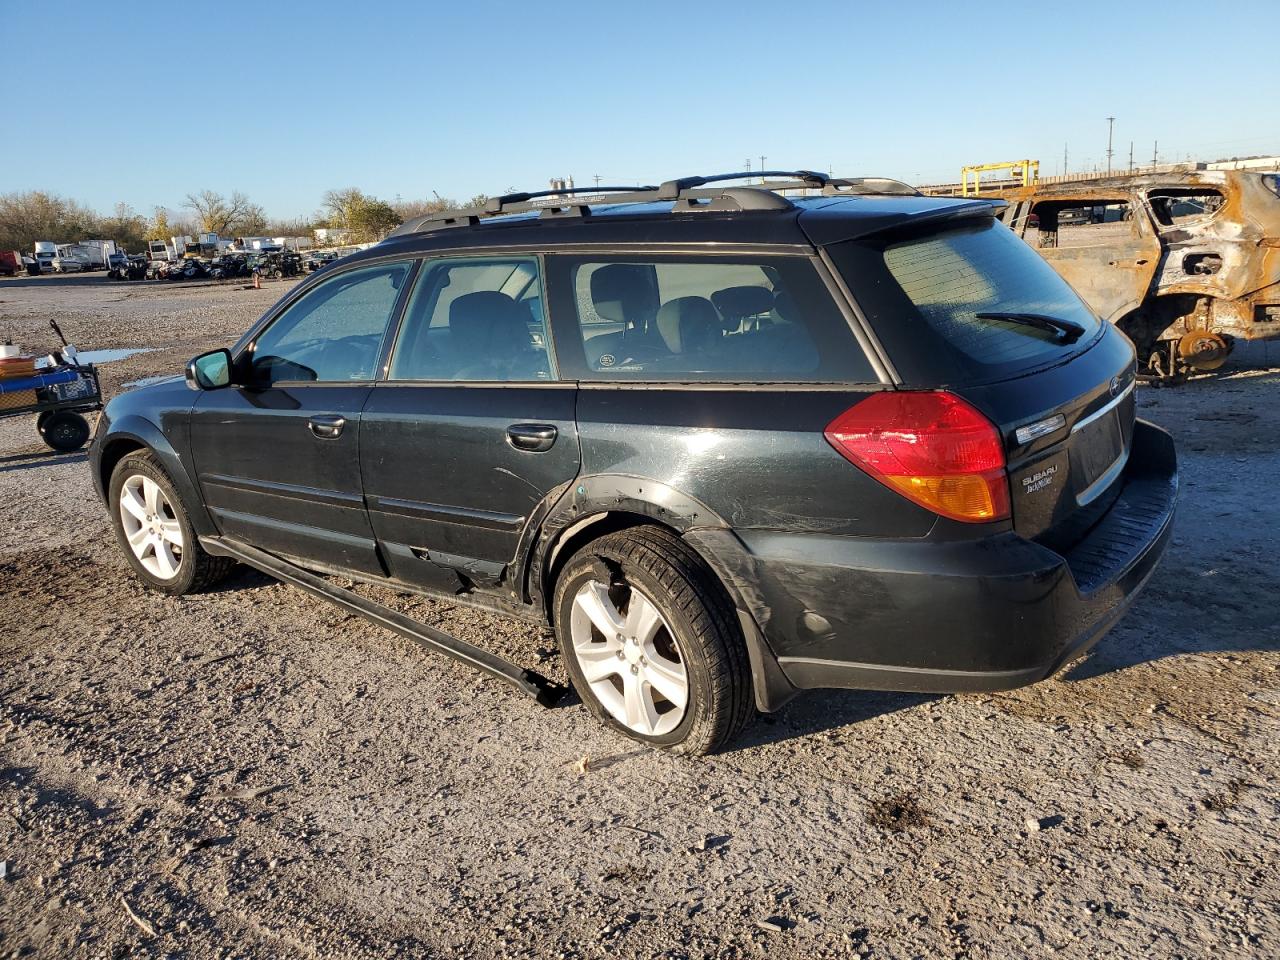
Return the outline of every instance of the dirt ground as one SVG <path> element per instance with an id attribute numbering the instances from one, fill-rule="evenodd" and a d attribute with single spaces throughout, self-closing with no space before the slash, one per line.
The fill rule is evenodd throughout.
<path id="1" fill-rule="evenodd" d="M 1140 413 L 1172 430 L 1179 444 L 1184 491 L 1170 553 L 1131 613 L 1090 656 L 1053 680 L 1008 694 L 941 697 L 851 692 L 816 692 L 753 724 L 736 750 L 699 761 L 641 749 L 599 728 L 578 703 L 547 711 L 490 680 L 258 574 L 244 571 L 216 592 L 179 600 L 144 592 L 129 574 L 91 487 L 83 454 L 51 455 L 36 439 L 30 417 L 0 423 L 0 954 L 43 957 L 888 957 L 1272 957 L 1280 954 L 1280 580 L 1276 560 L 1280 529 L 1280 348 L 1244 350 L 1220 373 L 1171 390 L 1139 389 Z M 48 348 L 47 319 L 54 316 L 82 349 L 134 347 L 154 350 L 101 367 L 110 395 L 140 378 L 175 371 L 196 351 L 231 342 L 285 286 L 121 284 L 97 276 L 0 281 L 0 337 Z M 548 639 L 535 629 L 439 602 L 408 602 L 418 616 L 563 679 Z"/>

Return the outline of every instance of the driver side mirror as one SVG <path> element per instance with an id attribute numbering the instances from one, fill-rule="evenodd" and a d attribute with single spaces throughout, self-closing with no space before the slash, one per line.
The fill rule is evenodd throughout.
<path id="1" fill-rule="evenodd" d="M 230 351 L 224 348 L 197 356 L 188 362 L 185 369 L 186 384 L 193 390 L 213 390 L 229 386 L 232 382 L 233 359 Z"/>

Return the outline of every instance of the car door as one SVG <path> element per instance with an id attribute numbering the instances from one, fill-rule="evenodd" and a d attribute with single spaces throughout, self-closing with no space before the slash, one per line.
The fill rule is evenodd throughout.
<path id="1" fill-rule="evenodd" d="M 404 260 L 345 270 L 314 285 L 281 309 L 236 358 L 239 385 L 200 393 L 190 419 L 191 451 L 204 499 L 220 531 L 265 550 L 327 567 L 383 575 L 363 499 L 359 458 L 361 414 L 377 373 L 386 334 L 407 290 L 414 263 Z"/>
<path id="2" fill-rule="evenodd" d="M 575 416 L 576 384 L 556 380 L 544 315 L 540 263 L 534 256 L 440 258 L 424 262 L 404 315 L 386 380 L 373 386 L 362 415 L 361 470 L 371 524 L 393 576 L 407 583 L 437 589 L 513 590 L 507 576 L 522 534 L 542 503 L 554 498 L 577 475 L 580 460 Z"/>
<path id="3" fill-rule="evenodd" d="M 1135 203 L 1125 191 L 1036 200 L 1027 217 L 1018 219 L 1026 238 L 1062 277 L 1066 279 L 1100 317 L 1114 322 L 1141 303 L 1151 288 L 1161 257 L 1161 243 L 1141 203 Z"/>

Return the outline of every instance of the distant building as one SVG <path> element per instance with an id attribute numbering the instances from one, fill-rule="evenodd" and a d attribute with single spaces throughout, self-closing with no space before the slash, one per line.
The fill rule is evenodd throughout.
<path id="1" fill-rule="evenodd" d="M 1273 156 L 1269 157 L 1256 157 L 1219 161 L 1206 164 L 1207 169 L 1213 170 L 1244 169 L 1271 170 L 1280 170 L 1280 156 Z"/>
<path id="2" fill-rule="evenodd" d="M 325 246 L 338 245 L 348 243 L 352 232 L 345 228 L 316 228 L 313 232 L 318 245 Z"/>

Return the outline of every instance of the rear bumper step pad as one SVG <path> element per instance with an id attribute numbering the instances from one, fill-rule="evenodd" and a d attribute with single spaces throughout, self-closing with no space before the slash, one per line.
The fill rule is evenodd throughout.
<path id="1" fill-rule="evenodd" d="M 232 557 L 275 578 L 335 604 L 432 651 L 443 654 L 499 679 L 547 707 L 553 707 L 567 692 L 565 687 L 537 673 L 502 659 L 488 651 L 403 615 L 392 609 L 332 583 L 291 563 L 234 539 L 223 537 L 200 537 L 201 546 L 211 554 Z"/>

